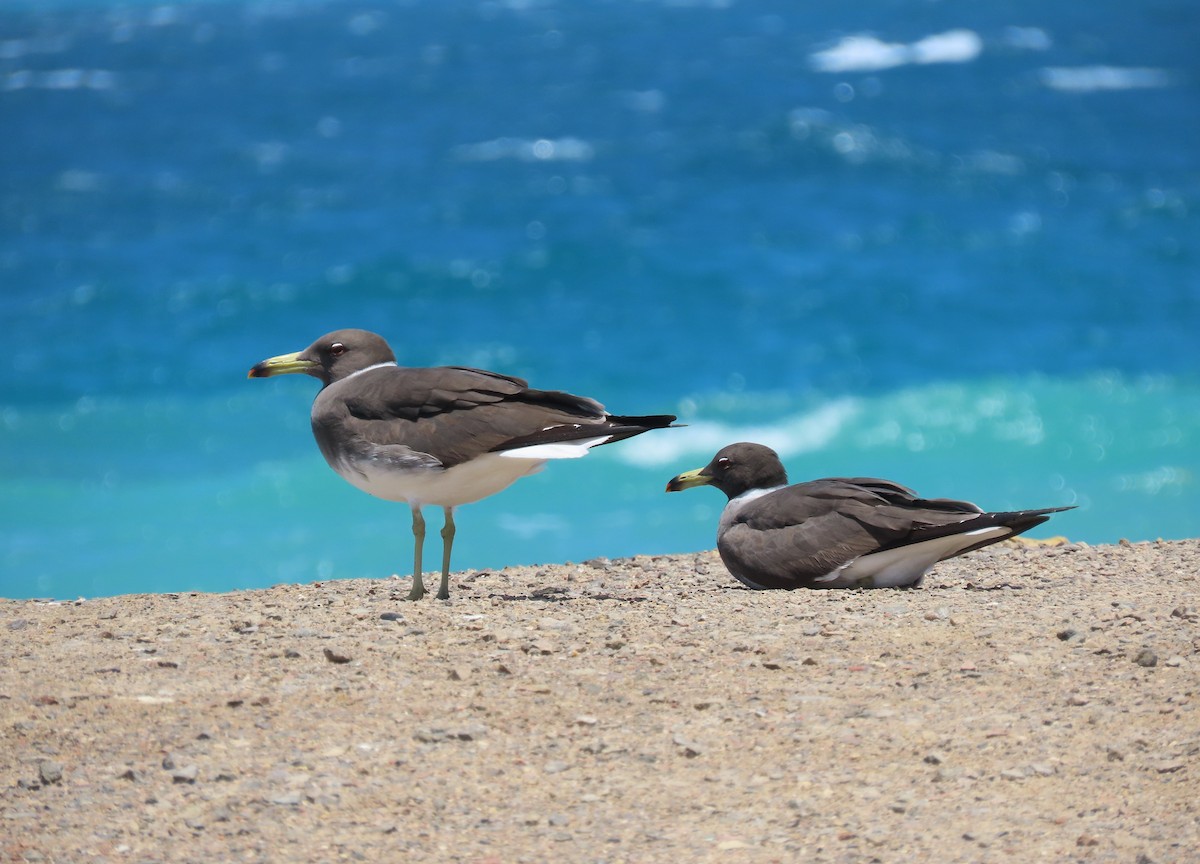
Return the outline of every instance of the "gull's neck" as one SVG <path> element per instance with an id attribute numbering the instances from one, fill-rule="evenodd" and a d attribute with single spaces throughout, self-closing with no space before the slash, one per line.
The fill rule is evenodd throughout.
<path id="1" fill-rule="evenodd" d="M 395 361 L 385 361 L 383 362 L 377 363 L 356 371 L 339 380 L 344 381 L 371 371 L 377 369 L 390 366 L 394 367 L 398 365 Z"/>

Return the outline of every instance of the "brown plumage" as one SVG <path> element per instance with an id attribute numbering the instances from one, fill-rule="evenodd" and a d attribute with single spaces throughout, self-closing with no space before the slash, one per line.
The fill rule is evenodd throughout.
<path id="1" fill-rule="evenodd" d="M 314 436 L 329 465 L 347 481 L 374 496 L 410 504 L 416 545 L 411 600 L 425 594 L 421 573 L 421 550 L 424 533 L 423 505 L 440 505 L 445 511 L 442 578 L 438 598 L 447 597 L 454 508 L 498 492 L 520 478 L 538 470 L 550 459 L 580 457 L 593 447 L 672 425 L 674 415 L 628 417 L 609 415 L 598 401 L 564 392 L 531 389 L 523 379 L 468 367 L 405 368 L 397 365 L 392 350 L 381 336 L 364 330 L 341 330 L 326 334 L 303 351 L 264 360 L 250 369 L 249 378 L 301 372 L 320 379 L 323 385 L 314 402 L 311 417 Z"/>
<path id="2" fill-rule="evenodd" d="M 775 451 L 760 444 L 740 443 L 724 447 L 706 467 L 676 476 L 667 484 L 667 492 L 711 484 L 729 497 L 718 526 L 718 551 L 731 574 L 751 588 L 770 589 L 914 586 L 938 562 L 1014 536 L 1046 521 L 1050 514 L 1072 507 L 990 513 L 969 502 L 946 499 L 925 499 L 895 482 L 871 478 L 829 478 L 788 485 L 786 472 Z"/>

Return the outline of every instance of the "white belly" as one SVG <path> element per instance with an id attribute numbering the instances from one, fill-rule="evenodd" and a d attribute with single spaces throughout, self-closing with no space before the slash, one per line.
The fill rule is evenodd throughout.
<path id="1" fill-rule="evenodd" d="M 369 462 L 359 462 L 352 466 L 333 466 L 343 478 L 358 488 L 374 496 L 391 501 L 405 501 L 411 504 L 451 507 L 474 502 L 503 490 L 517 480 L 540 470 L 545 464 L 546 459 L 524 459 L 490 453 L 448 469 L 417 468 L 401 471 L 391 470 L 385 471 Z"/>
<path id="2" fill-rule="evenodd" d="M 917 585 L 936 563 L 959 554 L 981 540 L 1006 536 L 1011 530 L 1002 526 L 994 526 L 861 556 L 816 581 L 827 588 L 856 587 L 868 587 L 881 588 Z"/>

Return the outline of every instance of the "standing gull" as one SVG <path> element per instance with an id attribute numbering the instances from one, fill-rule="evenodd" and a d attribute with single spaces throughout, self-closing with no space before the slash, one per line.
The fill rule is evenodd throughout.
<path id="1" fill-rule="evenodd" d="M 718 525 L 717 546 L 723 562 L 735 578 L 752 589 L 915 587 L 936 563 L 1019 534 L 1046 521 L 1052 513 L 1074 508 L 1064 507 L 989 514 L 970 502 L 943 499 L 921 499 L 915 492 L 890 481 L 870 478 L 829 478 L 789 485 L 784 467 L 773 449 L 755 443 L 736 443 L 721 449 L 707 466 L 675 476 L 666 486 L 668 493 L 703 485 L 714 486 L 729 496 Z"/>
<path id="2" fill-rule="evenodd" d="M 377 497 L 410 504 L 415 542 L 413 582 L 408 600 L 419 600 L 426 592 L 422 578 L 422 548 L 426 528 L 421 507 L 434 504 L 444 509 L 442 574 L 437 598 L 448 599 L 451 550 L 455 532 L 453 509 L 501 491 L 519 478 L 540 470 L 547 460 L 582 457 L 593 447 L 672 425 L 674 415 L 610 416 L 597 401 L 563 392 L 530 389 L 523 379 L 466 367 L 407 368 L 398 366 L 391 348 L 381 336 L 364 330 L 346 329 L 327 334 L 302 351 L 266 359 L 250 369 L 249 378 L 305 372 L 324 384 L 312 405 L 311 420 L 314 436 L 328 464 L 349 483 Z"/>

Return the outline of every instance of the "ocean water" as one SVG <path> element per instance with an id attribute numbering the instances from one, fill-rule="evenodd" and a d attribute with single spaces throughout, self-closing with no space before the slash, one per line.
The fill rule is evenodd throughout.
<path id="1" fill-rule="evenodd" d="M 643 436 L 548 469 L 458 513 L 455 569 L 711 549 L 722 498 L 714 489 L 664 495 L 665 481 L 739 439 L 777 447 L 795 480 L 842 474 L 887 476 L 931 496 L 968 498 L 992 510 L 1078 504 L 1039 530 L 1093 543 L 1200 535 L 1200 10 L 1189 0 L 1139 4 L 1053 0 L 985 5 L 871 0 L 855 4 L 663 0 L 444 2 L 7 0 L 0 8 L 0 286 L 0 596 L 68 598 L 151 591 L 227 590 L 290 582 L 409 573 L 412 546 L 407 509 L 356 492 L 326 467 L 307 429 L 312 379 L 245 380 L 250 365 L 343 326 L 382 332 L 406 365 L 474 364 L 598 398 L 616 413 L 677 412 L 687 427 Z M 435 509 L 426 561 L 438 560 Z"/>

